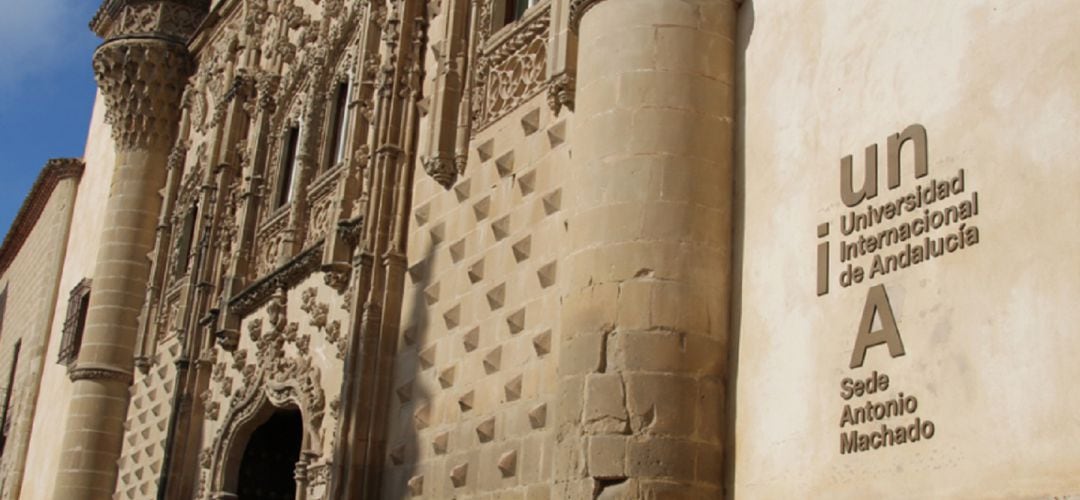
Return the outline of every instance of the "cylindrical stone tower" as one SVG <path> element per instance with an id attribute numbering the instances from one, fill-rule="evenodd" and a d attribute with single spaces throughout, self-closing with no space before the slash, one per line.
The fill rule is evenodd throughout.
<path id="1" fill-rule="evenodd" d="M 585 0 L 572 3 L 572 21 L 579 35 L 574 162 L 568 192 L 572 209 L 568 221 L 567 274 L 562 297 L 555 495 L 561 498 L 720 498 L 724 496 L 725 381 L 729 325 L 733 176 L 735 0 Z"/>
<path id="2" fill-rule="evenodd" d="M 190 66 L 185 43 L 205 9 L 205 2 L 179 0 L 172 2 L 107 1 L 91 25 L 106 41 L 94 52 L 94 70 L 106 107 L 106 121 L 111 125 L 116 151 L 116 163 L 105 212 L 105 223 L 98 252 L 84 334 L 75 367 L 71 371 L 73 394 L 66 423 L 55 499 L 111 499 L 114 490 L 133 367 L 138 317 L 148 281 L 149 260 L 161 203 L 159 192 L 165 181 L 166 164 L 178 120 L 179 100 Z"/>

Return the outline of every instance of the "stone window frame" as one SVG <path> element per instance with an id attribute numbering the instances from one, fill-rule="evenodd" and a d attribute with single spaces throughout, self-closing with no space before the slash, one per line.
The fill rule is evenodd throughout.
<path id="1" fill-rule="evenodd" d="M 66 366 L 70 371 L 73 367 L 80 351 L 85 325 L 92 285 L 92 279 L 84 278 L 70 291 L 65 321 L 63 327 L 57 363 Z"/>
<path id="2" fill-rule="evenodd" d="M 324 131 L 323 150 L 323 160 L 320 164 L 319 174 L 334 170 L 344 162 L 348 155 L 346 150 L 349 142 L 352 116 L 354 112 L 352 102 L 354 98 L 353 78 L 351 73 L 342 75 L 331 80 L 327 93 Z"/>
<path id="3" fill-rule="evenodd" d="M 490 32 L 495 33 L 507 27 L 515 24 L 528 17 L 528 12 L 539 4 L 543 3 L 542 0 L 492 0 L 491 10 L 492 9 Z"/>
<path id="4" fill-rule="evenodd" d="M 191 259 L 192 249 L 194 248 L 196 227 L 198 222 L 199 207 L 197 199 L 190 207 L 183 211 L 183 215 L 179 220 L 180 224 L 176 233 L 172 273 L 173 277 L 181 277 L 187 274 Z"/>
<path id="5" fill-rule="evenodd" d="M 276 211 L 288 206 L 295 197 L 299 194 L 293 185 L 296 177 L 299 172 L 298 164 L 299 158 L 300 143 L 302 139 L 302 126 L 298 123 L 287 123 L 280 137 L 280 159 L 278 167 L 272 210 Z"/>

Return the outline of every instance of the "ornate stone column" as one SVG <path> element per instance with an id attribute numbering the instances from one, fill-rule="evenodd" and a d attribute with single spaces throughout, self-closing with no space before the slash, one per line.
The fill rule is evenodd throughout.
<path id="1" fill-rule="evenodd" d="M 117 157 L 105 213 L 105 221 L 93 277 L 94 283 L 78 360 L 70 375 L 74 385 L 65 431 L 55 497 L 59 499 L 109 499 L 114 491 L 128 401 L 128 387 L 132 380 L 139 314 L 147 287 L 150 264 L 147 256 L 154 246 L 155 228 L 161 204 L 159 192 L 165 182 L 167 161 L 179 117 L 179 98 L 191 66 L 185 44 L 205 9 L 204 2 L 180 0 L 173 2 L 106 1 L 91 25 L 106 40 L 94 54 L 93 67 L 106 107 L 106 120 L 111 126 Z"/>
<path id="2" fill-rule="evenodd" d="M 574 167 L 566 184 L 570 209 L 560 331 L 554 498 L 722 498 L 725 382 L 729 317 L 733 151 L 735 0 L 574 0 L 571 4 L 571 27 L 579 33 L 576 98 Z"/>

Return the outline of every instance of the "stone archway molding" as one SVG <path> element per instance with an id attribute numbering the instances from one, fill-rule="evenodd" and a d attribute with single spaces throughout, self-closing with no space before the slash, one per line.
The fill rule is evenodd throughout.
<path id="1" fill-rule="evenodd" d="M 300 460 L 311 462 L 322 454 L 322 422 L 325 410 L 325 398 L 321 385 L 319 367 L 313 366 L 308 358 L 288 358 L 272 364 L 274 369 L 261 368 L 245 385 L 246 389 L 232 403 L 214 439 L 212 446 L 204 452 L 201 466 L 209 469 L 208 487 L 204 491 L 211 491 L 210 499 L 235 499 L 236 477 L 247 441 L 258 426 L 265 422 L 275 410 L 283 408 L 297 408 L 301 413 L 303 428 L 303 437 Z"/>

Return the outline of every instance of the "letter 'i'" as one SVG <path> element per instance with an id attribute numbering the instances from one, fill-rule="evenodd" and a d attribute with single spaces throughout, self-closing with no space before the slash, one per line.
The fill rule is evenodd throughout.
<path id="1" fill-rule="evenodd" d="M 827 240 L 818 244 L 817 251 L 817 295 L 820 296 L 828 293 L 828 277 L 829 255 L 829 244 Z M 819 239 L 828 236 L 829 232 L 829 223 L 823 223 L 817 226 L 817 232 Z"/>

